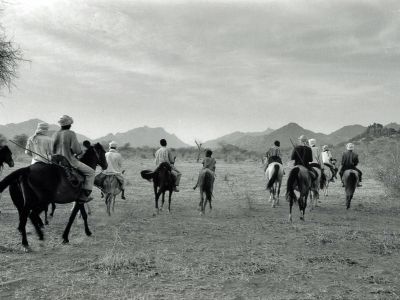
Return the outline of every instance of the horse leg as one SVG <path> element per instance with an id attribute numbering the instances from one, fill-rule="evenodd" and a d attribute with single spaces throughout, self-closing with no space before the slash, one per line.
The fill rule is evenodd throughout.
<path id="1" fill-rule="evenodd" d="M 87 208 L 87 214 L 90 215 L 91 215 L 92 211 L 91 212 L 91 207 L 89 203 L 85 203 L 85 211 Z"/>
<path id="2" fill-rule="evenodd" d="M 80 208 L 78 203 L 76 202 L 75 201 L 73 208 L 67 225 L 62 236 L 63 239 L 63 243 L 69 243 L 69 241 L 68 237 L 70 229 Z"/>
<path id="3" fill-rule="evenodd" d="M 277 200 L 276 204 L 279 205 L 280 192 L 281 186 L 281 180 L 278 184 L 277 191 Z"/>
<path id="4" fill-rule="evenodd" d="M 26 229 L 26 225 L 29 213 L 29 208 L 28 210 L 25 206 L 21 211 L 19 220 L 20 218 L 19 223 L 18 230 L 20 231 L 22 238 L 22 244 L 25 249 L 29 249 L 29 246 L 27 238 Z"/>
<path id="5" fill-rule="evenodd" d="M 42 231 L 41 228 L 40 223 L 43 221 L 41 221 L 39 216 L 39 212 L 35 210 L 36 211 L 31 211 L 31 213 L 29 215 L 29 219 L 30 219 L 32 224 L 34 227 L 37 234 L 39 238 L 39 240 L 44 240 L 44 236 Z"/>
<path id="6" fill-rule="evenodd" d="M 168 211 L 170 214 L 171 210 L 171 205 L 172 195 L 173 191 L 171 190 L 169 190 L 168 206 Z"/>
<path id="7" fill-rule="evenodd" d="M 54 202 L 51 202 L 52 212 L 51 210 L 50 217 L 53 217 L 55 209 L 56 209 L 56 206 Z"/>
<path id="8" fill-rule="evenodd" d="M 109 217 L 110 215 L 111 217 L 111 210 L 112 194 L 110 193 L 106 193 L 105 197 L 106 207 L 106 211 Z"/>
<path id="9" fill-rule="evenodd" d="M 91 236 L 92 234 L 88 226 L 88 215 L 86 211 L 84 203 L 78 203 L 80 212 L 83 220 L 84 222 L 85 232 L 87 236 Z"/>
<path id="10" fill-rule="evenodd" d="M 117 195 L 113 195 L 112 200 L 113 204 L 112 205 L 112 212 L 114 213 L 115 202 L 116 196 Z"/>
<path id="11" fill-rule="evenodd" d="M 301 218 L 299 219 L 304 221 L 305 207 L 303 200 L 304 202 L 304 195 L 300 195 L 299 200 L 300 217 Z"/>
<path id="12" fill-rule="evenodd" d="M 289 200 L 289 222 L 293 223 L 292 222 L 292 212 L 293 202 L 294 202 L 292 197 L 290 195 Z"/>
<path id="13" fill-rule="evenodd" d="M 160 189 L 157 193 L 156 191 L 155 198 L 155 206 L 156 212 L 152 215 L 156 216 L 154 215 L 159 214 L 159 208 L 158 204 L 159 198 L 161 194 L 163 191 Z"/>
<path id="14" fill-rule="evenodd" d="M 163 209 L 164 204 L 165 200 L 165 190 L 162 194 L 162 198 L 160 211 L 164 210 Z"/>

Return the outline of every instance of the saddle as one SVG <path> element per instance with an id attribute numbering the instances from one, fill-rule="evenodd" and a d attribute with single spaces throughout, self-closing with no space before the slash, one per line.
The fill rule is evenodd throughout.
<path id="1" fill-rule="evenodd" d="M 52 164 L 56 165 L 63 169 L 66 177 L 74 189 L 81 189 L 82 186 L 85 180 L 85 177 L 78 169 L 74 168 L 64 156 L 56 154 L 52 156 L 51 160 Z"/>

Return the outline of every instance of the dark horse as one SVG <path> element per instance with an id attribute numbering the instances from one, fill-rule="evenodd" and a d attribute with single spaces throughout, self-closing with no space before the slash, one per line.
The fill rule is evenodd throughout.
<path id="1" fill-rule="evenodd" d="M 290 206 L 289 221 L 292 222 L 292 207 L 294 202 L 298 201 L 301 214 L 300 219 L 304 221 L 305 210 L 307 205 L 307 199 L 310 192 L 312 181 L 309 172 L 305 167 L 301 166 L 295 166 L 290 172 L 287 182 L 287 189 L 286 196 L 289 202 Z M 295 190 L 299 191 L 300 195 L 298 199 L 294 192 Z"/>
<path id="2" fill-rule="evenodd" d="M 165 198 L 165 192 L 169 190 L 169 200 L 168 211 L 171 212 L 171 199 L 173 191 L 175 185 L 175 181 L 173 176 L 171 173 L 171 167 L 169 163 L 163 162 L 157 167 L 155 171 L 145 170 L 141 171 L 141 177 L 149 181 L 153 181 L 154 192 L 155 196 L 155 204 L 156 212 L 159 213 L 159 210 L 161 211 L 164 204 Z M 159 198 L 162 193 L 162 201 L 161 208 L 159 209 L 158 202 Z"/>
<path id="3" fill-rule="evenodd" d="M 40 227 L 40 219 L 39 214 L 46 209 L 49 204 L 53 202 L 60 203 L 66 203 L 75 202 L 77 203 L 71 213 L 69 221 L 63 233 L 63 243 L 69 243 L 68 237 L 70 228 L 79 209 L 84 210 L 83 204 L 77 202 L 81 190 L 72 188 L 70 181 L 68 180 L 64 169 L 56 164 L 48 164 L 39 162 L 24 168 L 18 169 L 6 177 L 0 183 L 0 193 L 8 186 L 11 198 L 19 213 L 19 224 L 18 228 L 22 236 L 22 245 L 28 248 L 28 242 L 26 234 L 26 224 L 29 217 L 38 235 L 40 240 L 43 240 L 43 233 Z M 101 147 L 95 148 L 96 152 L 95 156 L 98 157 L 101 167 L 106 169 L 105 150 Z M 87 222 L 87 217 L 86 212 L 82 214 L 85 224 L 85 234 L 91 235 Z"/>
<path id="4" fill-rule="evenodd" d="M 205 210 L 207 202 L 209 203 L 210 212 L 212 210 L 212 206 L 211 204 L 213 192 L 214 177 L 214 173 L 210 170 L 208 169 L 204 169 L 200 172 L 198 181 L 200 189 L 200 201 L 199 205 L 201 213 L 199 214 L 203 215 L 205 214 Z M 204 193 L 206 197 L 204 200 Z"/>
<path id="5" fill-rule="evenodd" d="M 14 166 L 14 162 L 12 158 L 12 154 L 8 146 L 4 145 L 6 146 L 1 147 L 0 150 L 0 175 L 4 165 L 5 162 L 9 167 L 13 167 Z M 0 200 L 1 198 L 1 193 L 0 195 Z"/>
<path id="6" fill-rule="evenodd" d="M 343 175 L 342 179 L 345 187 L 346 199 L 346 208 L 349 209 L 351 204 L 351 201 L 353 197 L 354 193 L 359 181 L 359 175 L 357 171 L 356 170 L 348 169 L 343 174 Z"/>
<path id="7" fill-rule="evenodd" d="M 89 147 L 79 160 L 83 163 L 95 170 L 98 164 L 102 169 L 107 169 L 107 165 L 105 157 L 105 151 L 100 143 L 97 143 Z M 79 210 L 81 213 L 83 220 L 87 220 L 87 215 L 84 204 L 77 202 L 76 201 L 75 206 L 79 206 Z M 52 209 L 50 216 L 53 217 L 56 206 L 54 202 L 51 203 Z M 45 211 L 45 223 L 48 224 L 47 217 L 47 208 Z"/>

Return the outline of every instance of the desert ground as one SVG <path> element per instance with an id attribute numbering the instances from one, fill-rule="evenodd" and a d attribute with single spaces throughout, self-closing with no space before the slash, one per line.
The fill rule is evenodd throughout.
<path id="1" fill-rule="evenodd" d="M 285 199 L 285 177 L 279 206 L 273 209 L 270 205 L 260 164 L 253 162 L 229 164 L 218 161 L 212 213 L 207 209 L 205 216 L 200 216 L 197 207 L 199 199 L 198 191 L 192 191 L 201 165 L 191 162 L 178 162 L 177 166 L 183 174 L 180 192 L 173 195 L 171 214 L 164 210 L 155 217 L 152 184 L 139 177 L 140 170 L 153 168 L 153 160 L 127 161 L 127 200 L 118 199 L 112 217 L 106 215 L 104 202 L 98 191 L 94 191 L 95 199 L 91 203 L 92 213 L 89 217 L 89 225 L 93 233 L 91 237 L 85 236 L 82 219 L 78 219 L 72 227 L 69 244 L 62 244 L 61 235 L 67 222 L 71 205 L 58 205 L 55 215 L 45 229 L 45 241 L 39 241 L 32 226 L 28 221 L 29 241 L 33 251 L 25 252 L 21 246 L 21 239 L 17 230 L 18 216 L 6 189 L 0 203 L 0 299 L 262 299 L 400 299 L 400 200 L 386 194 L 384 188 L 372 175 L 372 170 L 365 169 L 364 187 L 357 189 L 350 211 L 344 208 L 344 190 L 337 181 L 331 188 L 329 198 L 321 197 L 318 208 L 310 212 L 307 208 L 304 222 L 299 220 L 298 205 L 294 207 L 293 223 L 288 223 L 288 204 Z M 16 168 L 27 164 L 19 161 Z M 5 175 L 10 171 L 6 166 Z"/>

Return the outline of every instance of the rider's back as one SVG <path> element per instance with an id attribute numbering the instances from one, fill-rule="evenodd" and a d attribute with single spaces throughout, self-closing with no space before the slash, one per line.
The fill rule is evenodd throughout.
<path id="1" fill-rule="evenodd" d="M 82 151 L 79 143 L 76 136 L 75 132 L 71 130 L 60 130 L 54 134 L 53 139 L 54 140 L 53 145 L 53 153 L 56 154 L 63 155 L 70 162 L 72 166 L 76 167 L 78 163 L 78 159 L 73 154 L 78 154 Z"/>

